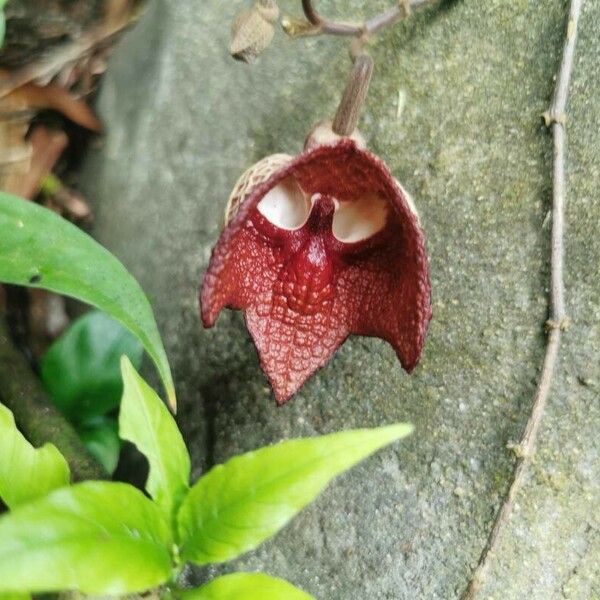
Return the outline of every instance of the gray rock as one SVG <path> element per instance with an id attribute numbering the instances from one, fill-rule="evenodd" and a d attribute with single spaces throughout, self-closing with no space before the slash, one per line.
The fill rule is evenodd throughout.
<path id="1" fill-rule="evenodd" d="M 219 229 L 226 198 L 238 175 L 256 160 L 272 152 L 298 152 L 311 124 L 333 113 L 349 67 L 344 40 L 322 38 L 291 42 L 279 33 L 269 51 L 252 67 L 233 62 L 227 54 L 229 25 L 238 3 L 184 0 L 156 3 L 117 49 L 103 84 L 99 107 L 109 130 L 103 146 L 89 154 L 82 183 L 98 214 L 94 234 L 136 274 L 154 305 L 178 385 L 180 424 L 191 447 L 196 475 L 215 462 L 279 439 L 403 421 L 417 425 L 413 437 L 375 456 L 340 479 L 276 538 L 225 569 L 260 569 L 288 579 L 321 599 L 450 599 L 462 591 L 477 560 L 512 472 L 513 459 L 506 443 L 518 439 L 528 415 L 544 350 L 544 322 L 547 317 L 551 140 L 539 117 L 550 103 L 566 20 L 563 0 L 503 0 L 444 2 L 383 33 L 371 48 L 377 66 L 361 127 L 369 143 L 416 198 L 428 239 L 435 313 L 422 362 L 411 377 L 402 371 L 391 348 L 379 339 L 351 338 L 286 407 L 276 409 L 240 313 L 225 312 L 211 331 L 202 331 L 197 312 L 197 289 Z M 600 236 L 596 233 L 600 214 L 600 3 L 589 1 L 582 18 L 570 112 L 566 280 L 571 329 L 565 337 L 557 379 L 540 435 L 539 449 L 482 598 L 588 600 L 600 597 L 600 462 L 600 360 Z M 384 0 L 321 1 L 323 13 L 354 16 L 390 5 Z M 208 568 L 189 575 L 196 584 L 218 571 Z M 299 11 L 290 1 L 284 8 Z"/>

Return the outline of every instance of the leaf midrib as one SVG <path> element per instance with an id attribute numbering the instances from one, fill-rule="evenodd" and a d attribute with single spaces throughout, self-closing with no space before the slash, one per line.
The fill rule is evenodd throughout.
<path id="1" fill-rule="evenodd" d="M 138 401 L 138 405 L 141 407 L 146 428 L 149 432 L 154 452 L 154 456 L 161 455 L 157 433 L 152 425 L 146 403 L 139 382 L 135 379 L 135 391 Z M 152 475 L 152 470 L 155 473 L 159 472 L 160 477 L 156 494 L 152 494 L 155 501 L 159 495 L 162 496 L 160 493 L 160 483 L 162 482 L 165 488 L 169 487 L 169 483 L 167 475 L 167 470 L 164 461 L 153 459 L 148 476 L 148 483 Z M 131 373 L 132 379 L 136 374 Z"/>
<path id="2" fill-rule="evenodd" d="M 190 545 L 207 536 L 202 532 L 209 530 L 221 521 L 220 516 L 226 517 L 227 515 L 241 505 L 246 504 L 240 494 L 231 502 L 226 504 L 213 516 L 212 512 L 209 514 L 209 518 L 203 521 L 196 534 L 190 537 L 186 543 L 181 548 L 181 554 L 185 556 Z M 280 481 L 296 473 L 305 469 L 310 465 L 323 459 L 323 454 L 318 458 L 312 458 L 291 470 L 270 480 L 254 490 L 262 490 L 251 495 L 253 499 L 265 494 Z M 366 441 L 362 443 L 349 443 L 340 448 L 328 456 L 336 456 L 346 451 L 350 448 L 354 448 L 361 446 L 370 445 Z M 373 452 L 386 445 L 385 443 L 380 446 L 373 449 Z M 398 438 L 394 438 L 387 443 L 391 443 Z M 338 471 L 335 476 L 342 473 Z"/>
<path id="3" fill-rule="evenodd" d="M 170 565 L 170 558 L 169 549 L 164 545 L 155 541 L 144 538 L 137 538 L 123 534 L 112 534 L 107 535 L 106 532 L 100 531 L 93 533 L 83 534 L 74 534 L 53 539 L 54 540 L 41 544 L 39 540 L 21 544 L 23 550 L 13 549 L 8 553 L 0 553 L 0 565 L 5 560 L 4 556 L 17 556 L 30 553 L 32 544 L 34 546 L 33 551 L 43 551 L 49 548 L 66 544 L 70 544 L 74 542 L 87 544 L 91 542 L 97 542 L 99 538 L 103 538 L 110 542 L 116 541 L 117 542 L 125 541 L 133 543 L 137 545 L 146 545 L 154 547 L 164 553 Z"/>

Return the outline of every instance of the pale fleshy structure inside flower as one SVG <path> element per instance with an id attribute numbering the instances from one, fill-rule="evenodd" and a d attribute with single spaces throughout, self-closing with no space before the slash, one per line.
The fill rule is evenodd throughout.
<path id="1" fill-rule="evenodd" d="M 334 208 L 332 220 L 332 232 L 335 238 L 341 242 L 348 243 L 353 243 L 368 239 L 383 229 L 387 222 L 389 207 L 386 200 L 375 195 L 368 195 L 350 202 L 340 202 L 337 198 L 331 197 Z M 299 184 L 293 177 L 289 177 L 267 192 L 257 205 L 257 210 L 272 224 L 282 229 L 289 230 L 295 230 L 305 226 L 316 203 L 323 202 L 323 196 L 317 193 L 311 196 L 302 190 Z"/>
<path id="2" fill-rule="evenodd" d="M 265 169 L 264 160 L 242 178 L 243 185 L 236 186 L 235 210 L 230 210 L 230 220 L 215 247 L 201 291 L 202 320 L 206 327 L 212 326 L 223 307 L 244 310 L 248 328 L 257 348 L 262 366 L 270 381 L 278 403 L 285 403 L 317 369 L 322 367 L 350 334 L 377 336 L 391 343 L 405 369 L 411 371 L 420 357 L 431 312 L 429 280 L 423 233 L 409 198 L 379 159 L 346 138 L 336 143 L 313 148 L 294 158 L 278 155 L 273 169 Z"/>

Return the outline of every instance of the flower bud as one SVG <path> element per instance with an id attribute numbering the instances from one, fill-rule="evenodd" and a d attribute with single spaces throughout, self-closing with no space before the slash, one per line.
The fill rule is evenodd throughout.
<path id="1" fill-rule="evenodd" d="M 239 13 L 232 26 L 232 38 L 230 48 L 231 55 L 236 59 L 249 63 L 254 61 L 270 44 L 274 36 L 274 26 L 279 17 L 279 9 L 275 0 L 256 0 L 252 7 Z"/>

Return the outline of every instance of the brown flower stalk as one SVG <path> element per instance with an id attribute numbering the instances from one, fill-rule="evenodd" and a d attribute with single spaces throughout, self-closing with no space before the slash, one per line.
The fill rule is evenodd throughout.
<path id="1" fill-rule="evenodd" d="M 310 35 L 336 35 L 354 38 L 350 48 L 350 53 L 354 63 L 352 70 L 332 124 L 332 129 L 335 134 L 348 137 L 355 131 L 368 91 L 373 69 L 373 61 L 365 50 L 365 46 L 371 36 L 383 28 L 409 16 L 414 8 L 419 8 L 432 2 L 432 0 L 398 0 L 396 6 L 362 23 L 349 23 L 330 20 L 321 16 L 315 8 L 312 0 L 302 0 L 302 5 L 306 20 L 292 19 L 286 16 L 282 23 L 285 32 L 292 37 L 300 37 Z"/>

